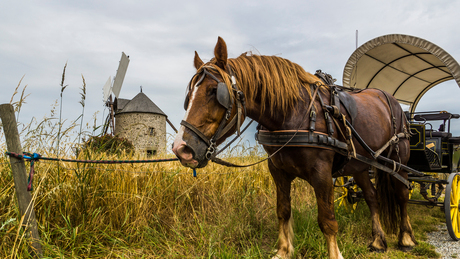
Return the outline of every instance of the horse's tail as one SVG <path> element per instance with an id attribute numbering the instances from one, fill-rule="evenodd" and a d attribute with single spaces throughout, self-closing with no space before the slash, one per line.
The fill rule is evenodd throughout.
<path id="1" fill-rule="evenodd" d="M 377 195 L 379 209 L 380 221 L 383 226 L 388 234 L 393 234 L 397 233 L 400 221 L 400 209 L 397 202 L 396 197 L 396 191 L 394 187 L 393 177 L 387 173 L 378 169 L 375 176 Z"/>
<path id="2" fill-rule="evenodd" d="M 395 186 L 401 186 L 396 183 L 397 180 L 389 174 L 380 170 L 373 170 L 377 171 L 375 177 L 380 218 L 380 222 L 388 233 L 392 234 L 397 233 L 400 223 L 400 205 L 397 199 L 398 193 Z M 408 121 L 401 107 L 398 102 L 394 97 L 383 91 L 382 92 L 386 97 L 389 107 L 390 114 L 393 119 L 394 135 L 398 132 L 405 133 L 406 143 L 409 136 L 408 129 Z M 402 164 L 406 164 L 410 156 L 410 152 L 408 143 L 402 144 L 402 139 L 398 144 L 397 158 Z M 395 159 L 395 155 L 393 152 L 393 159 Z"/>

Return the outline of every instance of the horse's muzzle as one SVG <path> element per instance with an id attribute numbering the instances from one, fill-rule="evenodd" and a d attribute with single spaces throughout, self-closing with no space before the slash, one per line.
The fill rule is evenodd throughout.
<path id="1" fill-rule="evenodd" d="M 174 142 L 172 150 L 174 154 L 178 157 L 183 166 L 194 168 L 201 168 L 206 166 L 209 160 L 205 156 L 207 149 L 206 145 L 201 141 L 195 137 L 191 137 L 187 142 L 181 139 Z"/>

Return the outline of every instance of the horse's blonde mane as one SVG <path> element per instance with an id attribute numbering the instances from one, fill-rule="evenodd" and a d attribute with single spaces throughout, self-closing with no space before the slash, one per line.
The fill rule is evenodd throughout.
<path id="1" fill-rule="evenodd" d="M 296 102 L 303 99 L 301 95 L 301 88 L 305 88 L 311 98 L 310 84 L 323 85 L 321 81 L 314 75 L 306 71 L 299 65 L 281 57 L 257 55 L 250 53 L 244 53 L 238 57 L 233 59 L 228 59 L 228 63 L 232 69 L 237 81 L 238 88 L 245 92 L 247 101 L 255 101 L 256 96 L 260 95 L 261 107 L 262 112 L 268 108 L 271 114 L 277 112 L 281 112 L 285 113 L 293 110 Z M 215 65 L 215 59 L 212 59 L 207 65 Z M 222 77 L 228 86 L 229 81 L 228 77 Z M 219 71 L 221 75 L 223 71 Z"/>

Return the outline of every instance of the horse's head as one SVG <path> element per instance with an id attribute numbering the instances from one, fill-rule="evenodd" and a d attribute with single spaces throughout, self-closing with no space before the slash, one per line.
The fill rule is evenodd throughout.
<path id="1" fill-rule="evenodd" d="M 198 168 L 206 166 L 209 160 L 215 156 L 216 148 L 220 144 L 237 130 L 244 119 L 244 98 L 242 92 L 237 89 L 236 82 L 231 70 L 227 63 L 227 50 L 225 42 L 219 37 L 214 51 L 215 58 L 205 65 L 195 51 L 194 65 L 198 72 L 192 78 L 187 88 L 188 92 L 186 96 L 184 106 L 186 113 L 173 145 L 172 149 L 183 165 L 193 168 Z"/>

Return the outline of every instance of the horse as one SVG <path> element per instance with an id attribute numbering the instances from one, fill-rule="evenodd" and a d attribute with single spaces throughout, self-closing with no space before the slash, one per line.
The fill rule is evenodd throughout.
<path id="1" fill-rule="evenodd" d="M 186 113 L 172 147 L 173 152 L 184 166 L 192 168 L 202 168 L 215 157 L 216 147 L 236 132 L 240 131 L 239 127 L 247 117 L 259 122 L 259 131 L 272 132 L 292 132 L 306 132 L 319 139 L 347 141 L 346 124 L 335 120 L 329 124 L 331 115 L 324 109 L 332 104 L 332 93 L 327 86 L 319 77 L 307 72 L 298 64 L 277 56 L 268 56 L 244 53 L 236 58 L 228 58 L 227 45 L 219 36 L 214 51 L 214 58 L 205 64 L 195 50 L 194 65 L 197 71 L 188 85 L 185 105 Z M 372 239 L 369 245 L 370 251 L 386 252 L 387 244 L 384 229 L 388 232 L 396 233 L 399 227 L 398 244 L 401 250 L 409 250 L 417 244 L 409 220 L 407 209 L 409 194 L 408 187 L 387 174 L 379 171 L 376 175 L 376 185 L 372 184 L 369 172 L 369 165 L 348 156 L 334 147 L 325 145 L 278 145 L 263 145 L 268 155 L 268 168 L 276 186 L 277 198 L 276 210 L 279 223 L 278 249 L 274 258 L 291 258 L 294 253 L 294 238 L 290 191 L 292 181 L 297 177 L 307 181 L 314 189 L 317 201 L 318 216 L 317 221 L 326 241 L 329 258 L 343 258 L 337 243 L 338 224 L 335 217 L 333 178 L 342 175 L 352 176 L 363 192 L 365 200 L 370 210 L 372 226 Z M 357 115 L 354 119 L 343 105 L 338 109 L 344 119 L 353 121 L 353 126 L 367 145 L 373 150 L 377 150 L 386 144 L 391 137 L 398 133 L 407 132 L 407 121 L 397 100 L 392 96 L 375 88 L 348 93 L 356 104 Z M 385 149 L 382 154 L 405 165 L 410 155 L 408 136 L 402 138 Z M 353 151 L 365 157 L 372 158 L 363 146 L 354 137 L 348 138 L 347 147 L 353 147 Z M 404 170 L 396 170 L 396 174 L 407 180 L 408 172 Z"/>

